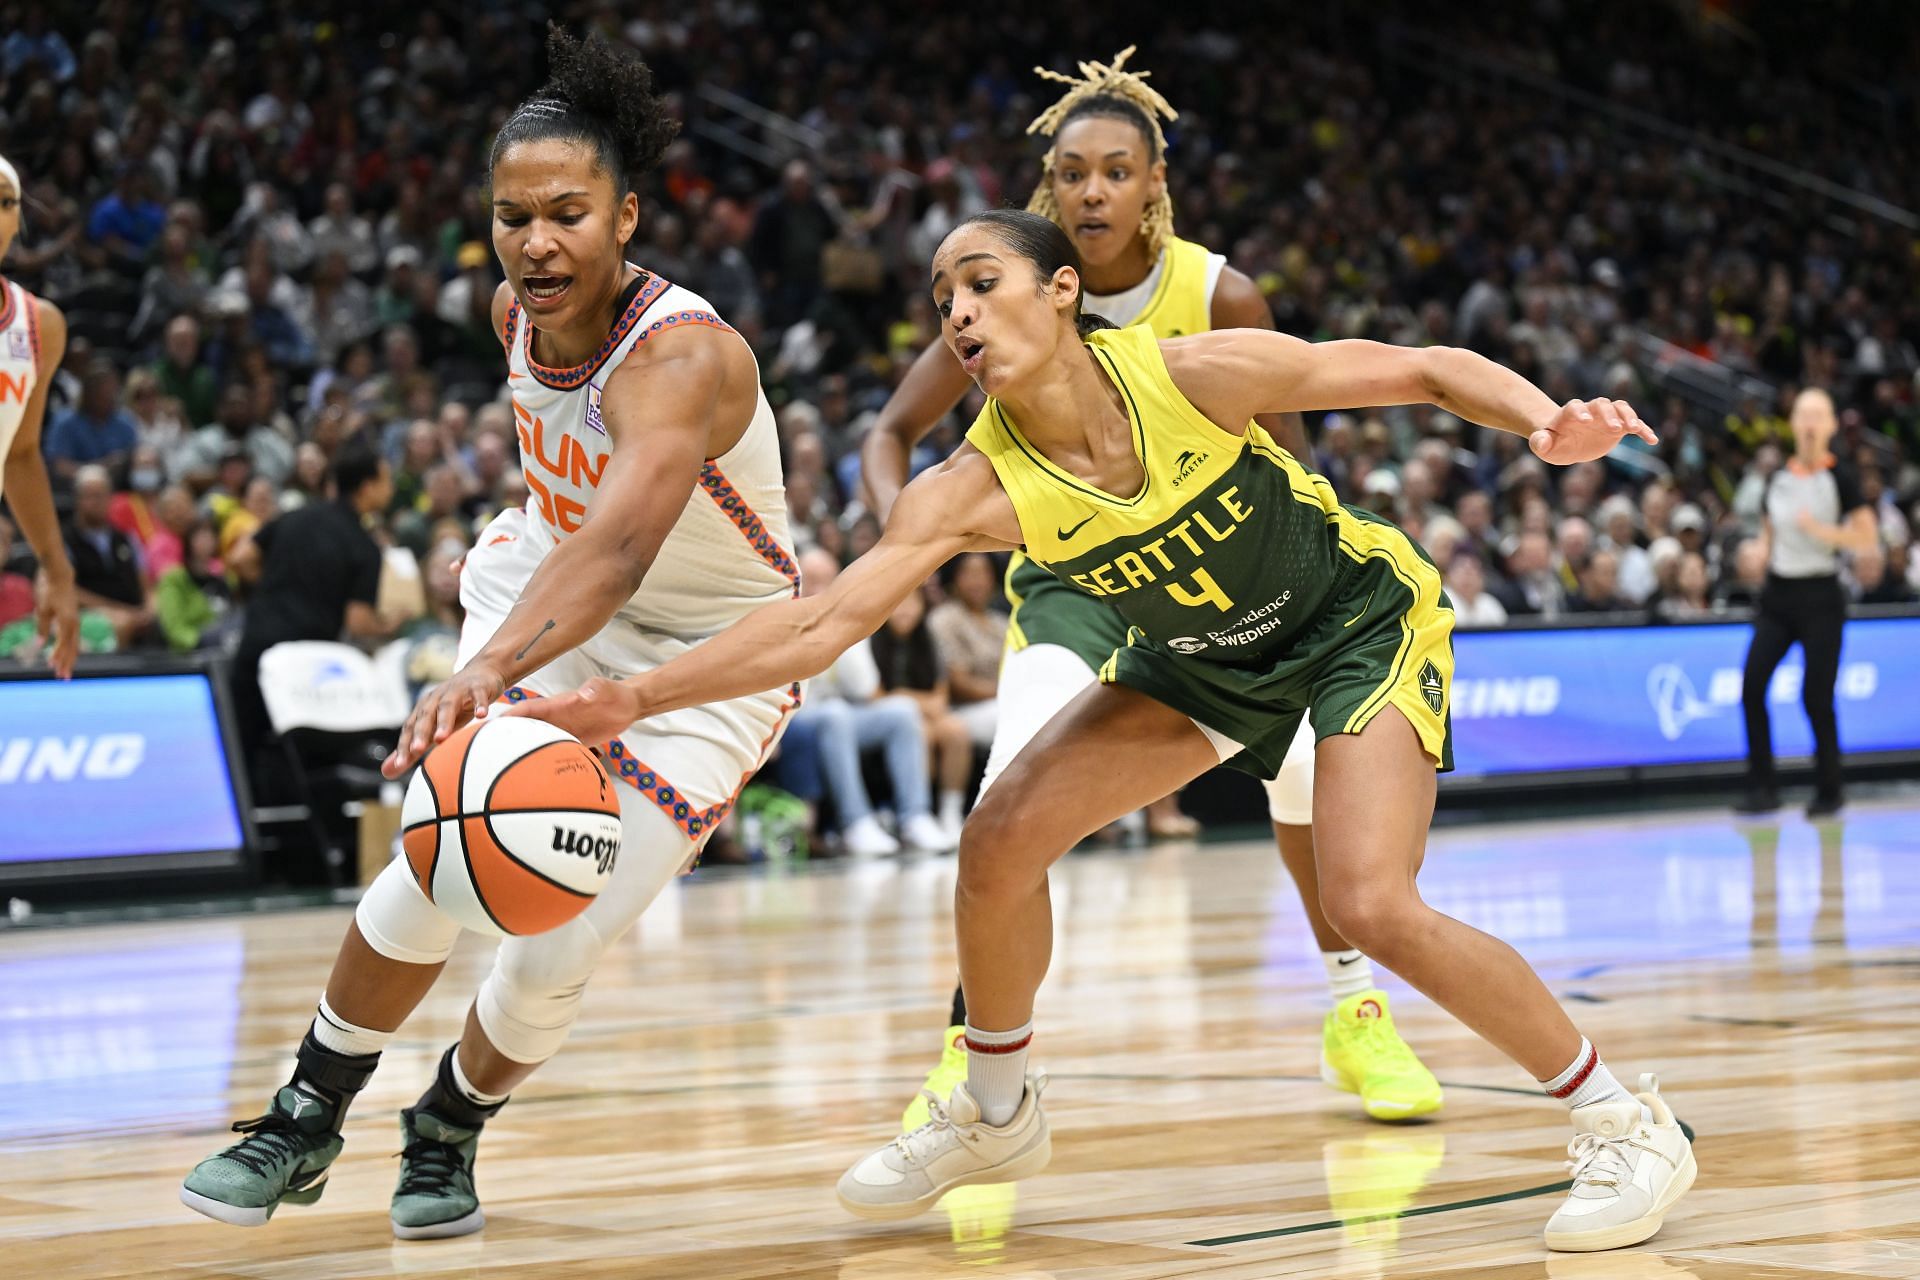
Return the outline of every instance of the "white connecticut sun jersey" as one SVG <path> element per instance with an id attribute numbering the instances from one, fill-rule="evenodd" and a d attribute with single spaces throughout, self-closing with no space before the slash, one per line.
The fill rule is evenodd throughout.
<path id="1" fill-rule="evenodd" d="M 36 305 L 28 291 L 10 281 L 0 280 L 0 462 L 8 456 L 31 396 L 38 381 L 39 342 Z M 0 466 L 0 485 L 4 484 L 4 468 Z"/>
<path id="2" fill-rule="evenodd" d="M 764 394 L 756 388 L 756 408 L 747 430 L 729 451 L 706 462 L 687 504 L 655 556 L 640 588 L 615 618 L 619 622 L 690 639 L 717 633 L 756 607 L 796 594 L 799 574 L 791 552 L 775 420 Z M 528 538 L 554 545 L 578 529 L 611 455 L 612 444 L 601 417 L 601 397 L 608 378 L 630 352 L 674 329 L 700 325 L 734 333 L 703 298 L 655 276 L 646 275 L 598 352 L 585 363 L 562 370 L 536 364 L 530 353 L 532 329 L 516 299 L 507 310 L 503 331 L 524 476 L 530 490 L 525 522 Z"/>

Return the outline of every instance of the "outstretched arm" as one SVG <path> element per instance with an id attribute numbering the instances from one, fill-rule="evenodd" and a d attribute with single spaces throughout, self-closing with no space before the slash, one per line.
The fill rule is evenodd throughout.
<path id="1" fill-rule="evenodd" d="M 817 595 L 766 605 L 681 657 L 623 681 L 596 679 L 572 693 L 515 704 L 505 714 L 533 716 L 551 722 L 591 745 L 610 740 L 637 720 L 681 708 L 756 694 L 819 674 L 852 644 L 878 630 L 897 605 L 949 559 L 965 551 L 1001 549 L 1018 542 L 1016 519 L 982 455 L 966 448 L 908 485 L 881 540 Z"/>
<path id="2" fill-rule="evenodd" d="M 1274 331 L 1272 307 L 1251 278 L 1231 266 L 1223 268 L 1209 309 L 1213 330 L 1244 328 Z M 1311 469 L 1313 458 L 1303 419 L 1298 411 L 1255 414 L 1255 419 L 1282 448 Z"/>
<path id="3" fill-rule="evenodd" d="M 1439 406 L 1466 420 L 1528 438 L 1533 451 L 1545 461 L 1567 465 L 1604 456 L 1625 434 L 1658 444 L 1658 438 L 1625 401 L 1599 399 L 1557 405 L 1523 377 L 1468 350 L 1446 347 L 1410 348 L 1353 339 L 1310 344 L 1287 335 L 1241 329 L 1166 341 L 1162 344 L 1173 379 L 1190 401 L 1213 421 L 1234 427 L 1261 412 L 1309 411 L 1424 402 Z"/>
<path id="4" fill-rule="evenodd" d="M 38 377 L 4 462 L 4 490 L 19 527 L 40 565 L 35 618 L 37 641 L 44 642 L 51 632 L 54 644 L 50 662 L 59 678 L 70 678 L 79 650 L 78 606 L 74 573 L 61 535 L 49 479 L 42 454 L 42 434 L 48 394 L 65 352 L 67 332 L 64 314 L 56 307 L 41 300 L 28 300 L 37 310 L 39 337 Z"/>
<path id="5" fill-rule="evenodd" d="M 972 383 L 944 341 L 936 341 L 918 356 L 899 386 L 880 411 L 861 445 L 861 474 L 868 501 L 884 525 L 908 480 L 913 447 L 959 402 Z"/>
<path id="6" fill-rule="evenodd" d="M 396 778 L 510 686 L 600 631 L 639 587 L 660 546 L 687 504 L 707 453 L 711 425 L 725 382 L 728 351 L 706 331 L 689 330 L 650 360 L 624 363 L 608 380 L 601 406 L 612 449 L 580 525 L 545 556 L 494 636 L 453 678 L 421 697 L 382 770 Z"/>

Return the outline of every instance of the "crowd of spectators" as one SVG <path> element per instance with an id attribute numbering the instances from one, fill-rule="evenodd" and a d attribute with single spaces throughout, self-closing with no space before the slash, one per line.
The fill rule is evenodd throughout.
<path id="1" fill-rule="evenodd" d="M 1610 395 L 1633 401 L 1663 441 L 1565 471 L 1541 467 L 1520 442 L 1428 407 L 1364 408 L 1310 418 L 1315 464 L 1347 499 L 1403 523 L 1441 565 L 1464 625 L 1599 612 L 1678 622 L 1749 605 L 1765 574 L 1755 541 L 1765 480 L 1792 447 L 1785 409 L 1801 386 L 1829 387 L 1883 537 L 1847 571 L 1858 600 L 1908 602 L 1920 582 L 1909 534 L 1920 513 L 1920 243 L 1909 228 L 1786 179 L 1764 194 L 1726 178 L 1702 140 L 1731 143 L 1904 210 L 1920 207 L 1910 148 L 1920 22 L 1898 6 L 1812 54 L 1791 14 L 1690 15 L 1687 5 L 1491 3 L 1479 28 L 1441 38 L 1682 128 L 1635 131 L 1605 109 L 1543 110 L 1541 100 L 1419 70 L 1392 31 L 1421 12 L 1401 2 L 1270 15 L 1229 32 L 1121 4 L 1075 16 L 854 4 L 648 1 L 556 5 L 554 16 L 645 53 L 688 125 L 647 185 L 635 260 L 707 296 L 755 345 L 780 424 L 797 551 L 843 565 L 879 535 L 860 499 L 858 441 L 916 353 L 938 337 L 923 266 L 946 229 L 974 210 L 1023 200 L 1040 170 L 1026 124 L 1052 97 L 1029 70 L 1140 43 L 1136 61 L 1183 114 L 1169 129 L 1168 176 L 1181 233 L 1224 252 L 1268 294 L 1278 327 L 1295 335 L 1465 345 L 1521 371 L 1558 399 Z M 231 647 L 249 584 L 231 572 L 262 523 L 322 496 L 340 443 L 365 432 L 392 463 L 392 496 L 375 528 L 391 565 L 413 565 L 420 589 L 390 593 L 382 627 L 436 640 L 415 679 L 442 674 L 459 611 L 453 563 L 491 512 L 526 498 L 488 304 L 500 275 L 490 244 L 484 156 L 494 128 L 539 79 L 540 13 L 499 0 L 388 11 L 348 4 L 105 0 L 88 6 L 0 3 L 0 146 L 26 181 L 26 227 L 4 271 L 68 311 L 71 335 L 44 438 L 80 575 L 90 649 Z M 914 702 L 936 780 L 926 808 L 941 822 L 991 724 L 998 617 L 993 564 L 964 562 L 896 616 L 871 645 L 882 689 Z M 0 652 L 19 646 L 30 564 L 0 518 Z M 952 449 L 978 401 L 969 399 L 915 455 L 920 468 Z M 1721 399 L 1672 392 L 1681 367 L 1709 368 Z"/>

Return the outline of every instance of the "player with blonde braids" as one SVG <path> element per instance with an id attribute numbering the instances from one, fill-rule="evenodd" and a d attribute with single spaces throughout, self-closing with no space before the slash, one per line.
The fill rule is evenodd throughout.
<path id="1" fill-rule="evenodd" d="M 1163 156 L 1167 145 L 1159 119 L 1177 120 L 1178 114 L 1162 95 L 1145 83 L 1151 72 L 1128 72 L 1123 69 L 1137 46 L 1130 46 L 1115 56 L 1112 65 L 1091 61 L 1080 62 L 1080 78 L 1043 68 L 1034 69 L 1041 78 L 1070 86 L 1068 92 L 1028 124 L 1026 132 L 1052 139 L 1084 104 L 1105 96 L 1133 103 L 1147 121 L 1151 155 Z M 1142 215 L 1139 227 L 1139 240 L 1149 262 L 1156 262 L 1174 236 L 1174 216 L 1161 162 L 1161 178 Z M 1052 147 L 1042 156 L 1042 180 L 1032 194 L 1026 207 L 1072 232 L 1064 222 L 1054 176 L 1056 148 Z"/>
<path id="2" fill-rule="evenodd" d="M 1271 308 L 1255 284 L 1218 254 L 1177 236 L 1166 181 L 1166 139 L 1160 123 L 1178 118 L 1173 106 L 1146 82 L 1150 72 L 1128 69 L 1131 46 L 1106 63 L 1082 61 L 1077 76 L 1035 69 L 1067 90 L 1027 130 L 1049 139 L 1041 181 L 1027 207 L 1063 229 L 1080 258 L 1086 310 L 1118 326 L 1149 325 L 1162 339 L 1226 328 L 1273 329 Z M 1370 962 L 1332 927 L 1321 907 L 1312 824 L 1314 738 L 1304 727 L 1267 791 L 1281 857 L 1296 884 L 1327 973 L 1332 1007 L 1323 1019 L 1322 1077 L 1335 1088 L 1359 1094 L 1370 1117 L 1396 1121 L 1435 1112 L 1443 1103 L 1440 1085 L 1394 1030 L 1386 997 L 1373 983 Z M 1005 580 L 1013 612 L 998 685 L 998 719 L 982 794 L 1057 712 L 1094 681 L 1101 664 L 1126 642 L 1126 625 L 1116 610 L 1064 584 L 1017 552 Z M 863 474 L 883 518 L 906 483 L 912 449 L 974 384 L 946 343 L 936 342 L 918 358 L 863 443 Z M 966 1073 L 964 994 L 956 988 L 942 1059 L 903 1118 L 909 1132 L 928 1118 L 927 1093 L 944 1100 Z M 1289 452 L 1310 460 L 1298 414 L 1268 414 L 1259 423 Z M 1176 488 L 1180 475 L 1154 478 Z M 1078 530 L 1059 529 L 1063 541 Z"/>

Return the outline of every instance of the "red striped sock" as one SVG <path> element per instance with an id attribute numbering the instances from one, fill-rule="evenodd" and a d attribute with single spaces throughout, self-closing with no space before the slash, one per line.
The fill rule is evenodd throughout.
<path id="1" fill-rule="evenodd" d="M 1598 1102 L 1628 1101 L 1632 1097 L 1619 1083 L 1601 1060 L 1591 1043 L 1583 1036 L 1580 1048 L 1571 1065 L 1552 1079 L 1541 1082 L 1543 1089 L 1551 1096 L 1563 1101 L 1572 1109 Z"/>
<path id="2" fill-rule="evenodd" d="M 968 1092 L 980 1106 L 983 1122 L 996 1127 L 1005 1125 L 1017 1111 L 1024 1095 L 1027 1057 L 1032 1038 L 1032 1022 L 1028 1022 L 1017 1028 L 999 1032 L 983 1031 L 969 1023 L 966 1028 L 964 1043 L 968 1053 Z"/>

